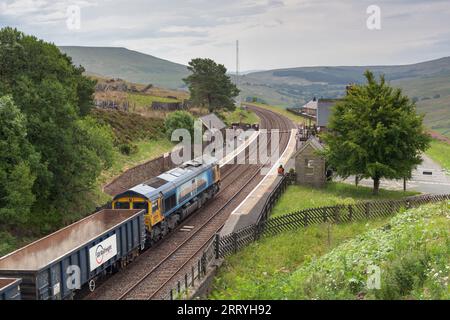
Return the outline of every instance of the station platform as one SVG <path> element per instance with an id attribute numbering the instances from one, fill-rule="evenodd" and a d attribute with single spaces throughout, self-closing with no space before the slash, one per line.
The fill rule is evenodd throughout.
<path id="1" fill-rule="evenodd" d="M 297 133 L 297 128 L 291 131 L 289 143 L 277 162 L 270 168 L 269 172 L 236 209 L 231 214 L 221 231 L 221 236 L 226 235 L 257 222 L 259 216 L 268 196 L 278 183 L 281 178 L 277 173 L 278 166 L 282 163 L 287 173 L 289 169 L 294 167 L 294 161 L 290 159 L 295 152 L 297 143 L 296 139 Z"/>

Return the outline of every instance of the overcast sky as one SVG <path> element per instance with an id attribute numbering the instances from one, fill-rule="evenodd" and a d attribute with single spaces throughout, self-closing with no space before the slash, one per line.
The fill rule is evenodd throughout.
<path id="1" fill-rule="evenodd" d="M 235 70 L 235 40 L 240 40 L 241 70 L 267 69 L 287 67 L 319 65 L 359 65 L 404 64 L 450 56 L 450 0 L 242 0 L 34 0 L 0 0 L 0 26 L 12 26 L 58 45 L 113 46 L 125 47 L 184 64 L 194 57 L 209 57 L 226 65 L 229 70 Z M 366 22 L 369 16 L 366 11 L 371 4 L 381 8 L 381 30 L 369 30 Z M 80 28 L 76 30 L 76 23 L 67 24 L 67 8 L 72 5 L 79 6 L 81 14 Z"/>

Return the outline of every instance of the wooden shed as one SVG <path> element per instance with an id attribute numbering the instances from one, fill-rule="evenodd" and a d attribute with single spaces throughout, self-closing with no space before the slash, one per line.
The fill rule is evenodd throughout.
<path id="1" fill-rule="evenodd" d="M 324 148 L 315 136 L 313 136 L 307 140 L 294 155 L 295 163 L 295 167 L 297 175 L 297 184 L 311 186 L 319 188 L 324 187 L 326 183 L 326 162 L 324 158 L 317 153 L 324 150 Z"/>

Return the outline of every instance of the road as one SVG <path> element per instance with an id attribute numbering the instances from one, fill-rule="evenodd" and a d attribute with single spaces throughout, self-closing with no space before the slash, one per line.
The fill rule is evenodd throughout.
<path id="1" fill-rule="evenodd" d="M 416 191 L 429 194 L 450 194 L 450 177 L 449 173 L 446 174 L 445 170 L 437 163 L 425 155 L 422 155 L 423 162 L 413 172 L 412 179 L 407 182 L 407 190 Z M 380 184 L 380 188 L 392 190 L 403 190 L 403 180 L 389 180 L 383 179 Z M 374 182 L 370 179 L 364 179 L 360 181 L 360 185 L 372 187 Z M 355 180 L 353 176 L 345 180 L 346 183 L 354 183 Z"/>

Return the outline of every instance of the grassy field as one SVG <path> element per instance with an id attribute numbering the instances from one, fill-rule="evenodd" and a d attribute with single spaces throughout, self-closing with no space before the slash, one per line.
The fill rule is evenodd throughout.
<path id="1" fill-rule="evenodd" d="M 127 98 L 131 105 L 135 105 L 134 104 L 138 107 L 149 107 L 151 106 L 153 102 L 163 102 L 168 103 L 175 102 L 179 102 L 179 100 L 177 99 L 170 98 L 151 95 L 138 93 L 128 93 Z"/>
<path id="2" fill-rule="evenodd" d="M 418 112 L 425 114 L 424 122 L 426 126 L 450 138 L 450 118 L 449 114 L 450 96 L 450 89 L 449 74 L 444 74 L 431 77 L 424 77 L 413 79 L 394 81 L 394 85 L 400 86 L 410 98 L 416 98 L 417 102 L 416 103 Z"/>
<path id="3" fill-rule="evenodd" d="M 284 283 L 285 279 L 291 275 L 299 266 L 325 254 L 345 241 L 373 228 L 381 226 L 386 223 L 387 219 L 380 219 L 363 222 L 339 225 L 317 225 L 295 231 L 286 232 L 277 236 L 263 239 L 250 245 L 236 254 L 226 259 L 213 283 L 213 291 L 209 299 L 266 299 L 281 299 L 273 296 L 272 292 L 278 292 L 277 288 Z"/>
<path id="4" fill-rule="evenodd" d="M 323 189 L 316 189 L 304 186 L 293 185 L 288 187 L 286 191 L 281 197 L 275 206 L 272 212 L 272 216 L 278 216 L 301 210 L 308 208 L 337 205 L 338 204 L 352 204 L 358 201 L 378 199 L 396 199 L 417 194 L 414 192 L 404 192 L 387 190 L 381 189 L 378 196 L 373 196 L 371 188 L 360 186 L 357 187 L 349 184 L 335 182 L 331 182 Z"/>
<path id="5" fill-rule="evenodd" d="M 224 111 L 219 114 L 220 118 L 229 126 L 233 123 L 242 123 L 255 124 L 260 122 L 259 118 L 254 112 L 237 108 L 233 111 L 232 112 L 228 111 Z"/>
<path id="6" fill-rule="evenodd" d="M 450 207 L 447 203 L 422 207 L 402 212 L 393 217 L 354 223 L 337 225 L 317 225 L 268 238 L 264 238 L 227 259 L 214 282 L 210 299 L 450 299 L 448 281 L 450 270 L 449 264 Z M 382 269 L 380 290 L 367 289 L 367 268 L 373 265 Z"/>
<path id="7" fill-rule="evenodd" d="M 154 140 L 142 140 L 135 142 L 137 148 L 136 152 L 128 156 L 123 154 L 116 150 L 115 155 L 114 161 L 112 167 L 107 170 L 103 172 L 99 179 L 99 183 L 102 185 L 108 182 L 125 171 L 135 166 L 145 162 L 152 159 L 156 158 L 167 152 L 171 151 L 174 146 L 172 142 L 165 138 Z"/>
<path id="8" fill-rule="evenodd" d="M 111 77 L 124 79 L 133 83 L 151 84 L 162 87 L 175 89 L 185 87 L 185 83 L 181 80 L 191 74 L 185 66 L 152 56 L 124 48 L 102 47 L 60 47 L 60 49 L 71 57 L 75 65 L 81 65 L 91 74 L 100 75 L 104 77 Z"/>
<path id="9" fill-rule="evenodd" d="M 439 163 L 443 168 L 450 172 L 450 145 L 447 143 L 441 141 L 433 140 L 430 147 L 427 151 L 426 154 L 435 161 Z"/>

